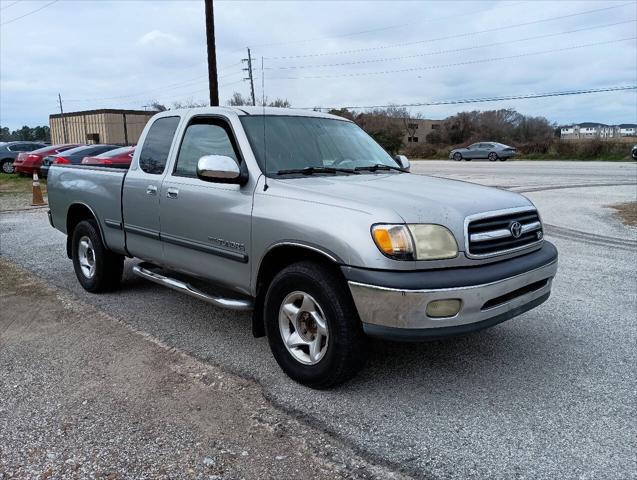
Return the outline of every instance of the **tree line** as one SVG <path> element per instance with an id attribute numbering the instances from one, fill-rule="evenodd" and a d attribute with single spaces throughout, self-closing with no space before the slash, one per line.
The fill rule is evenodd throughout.
<path id="1" fill-rule="evenodd" d="M 440 127 L 427 133 L 424 144 L 416 144 L 404 145 L 404 136 L 412 137 L 416 134 L 413 120 L 422 119 L 422 114 L 412 114 L 406 107 L 378 108 L 363 112 L 345 109 L 330 110 L 329 113 L 347 118 L 355 122 L 368 133 L 389 152 L 396 153 L 406 149 L 417 155 L 419 150 L 426 151 L 442 147 L 464 146 L 477 141 L 496 141 L 516 145 L 550 145 L 559 130 L 557 126 L 545 118 L 524 115 L 512 109 L 505 109 L 482 111 L 461 112 L 440 121 Z"/>
<path id="2" fill-rule="evenodd" d="M 7 127 L 0 127 L 0 142 L 23 141 L 33 141 L 50 142 L 50 130 L 49 126 L 40 126 L 32 127 L 24 126 L 16 130 L 11 130 Z"/>

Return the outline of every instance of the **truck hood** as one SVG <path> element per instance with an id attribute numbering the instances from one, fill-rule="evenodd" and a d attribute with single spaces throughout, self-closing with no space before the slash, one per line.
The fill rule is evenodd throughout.
<path id="1" fill-rule="evenodd" d="M 367 211 L 377 223 L 395 221 L 391 218 L 383 218 L 379 216 L 391 209 L 406 223 L 435 223 L 447 226 L 461 239 L 464 234 L 464 220 L 467 216 L 479 213 L 510 208 L 532 206 L 531 202 L 520 194 L 466 182 L 416 174 L 384 173 L 365 173 L 358 175 L 332 176 L 317 176 L 280 180 L 276 180 L 277 187 L 281 187 L 286 197 L 299 199 Z"/>

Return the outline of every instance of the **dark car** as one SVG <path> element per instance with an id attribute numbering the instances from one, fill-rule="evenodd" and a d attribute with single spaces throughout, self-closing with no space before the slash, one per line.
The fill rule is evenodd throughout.
<path id="1" fill-rule="evenodd" d="M 637 145 L 635 145 L 632 147 L 631 154 L 633 160 L 637 160 Z"/>
<path id="2" fill-rule="evenodd" d="M 15 141 L 13 142 L 8 142 L 0 144 L 0 170 L 4 173 L 9 174 L 14 173 L 14 169 L 13 164 L 20 152 L 30 152 L 44 147 L 47 145 L 41 142 L 21 141 Z"/>
<path id="3" fill-rule="evenodd" d="M 48 171 L 51 164 L 72 164 L 76 165 L 81 164 L 83 157 L 98 155 L 120 147 L 117 145 L 95 144 L 93 145 L 86 145 L 71 149 L 61 153 L 47 156 L 43 160 L 40 172 L 43 177 L 47 177 Z"/>
<path id="4" fill-rule="evenodd" d="M 129 146 L 115 149 L 95 156 L 87 156 L 82 159 L 81 164 L 86 165 L 90 165 L 105 166 L 115 168 L 124 168 L 128 169 L 132 161 L 135 149 L 135 146 Z"/>
<path id="5" fill-rule="evenodd" d="M 459 148 L 451 150 L 448 158 L 458 161 L 462 160 L 481 159 L 487 159 L 491 161 L 499 160 L 503 161 L 514 156 L 517 152 L 516 148 L 496 142 L 479 142 L 470 145 L 464 148 Z"/>

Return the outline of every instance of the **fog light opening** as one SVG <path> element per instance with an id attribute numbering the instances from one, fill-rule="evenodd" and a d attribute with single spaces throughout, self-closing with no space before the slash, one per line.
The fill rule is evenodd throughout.
<path id="1" fill-rule="evenodd" d="M 436 300 L 429 302 L 426 308 L 426 313 L 428 317 L 435 318 L 446 318 L 455 316 L 459 312 L 462 303 L 460 299 L 444 299 L 440 300 Z"/>

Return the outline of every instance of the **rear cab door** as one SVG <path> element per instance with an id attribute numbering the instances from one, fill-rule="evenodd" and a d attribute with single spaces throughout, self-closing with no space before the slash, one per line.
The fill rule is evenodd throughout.
<path id="1" fill-rule="evenodd" d="M 160 219 L 161 185 L 166 174 L 168 161 L 177 137 L 176 133 L 182 117 L 174 112 L 168 112 L 155 118 L 146 127 L 134 156 L 133 161 L 125 179 L 122 195 L 123 227 L 126 234 L 126 244 L 128 252 L 133 256 L 153 262 L 161 263 L 163 259 L 163 251 L 160 239 Z"/>
<path id="2" fill-rule="evenodd" d="M 221 155 L 231 157 L 243 169 L 247 169 L 245 154 L 239 143 L 236 133 L 242 133 L 242 127 L 236 114 L 193 114 L 182 125 L 179 144 L 174 147 L 176 151 L 162 185 L 160 205 L 161 225 L 161 237 L 164 248 L 164 258 L 166 266 L 207 279 L 236 291 L 249 294 L 251 274 L 249 258 L 251 243 L 251 220 L 255 179 L 251 176 L 245 185 L 211 182 L 198 179 L 196 171 L 198 160 L 204 155 Z"/>

